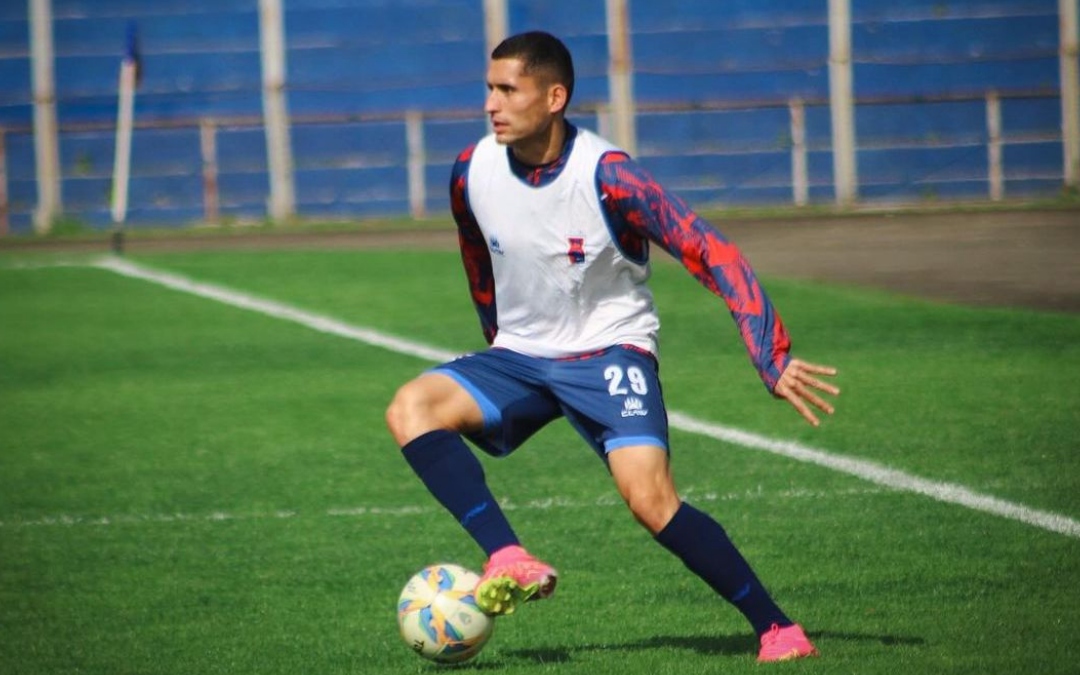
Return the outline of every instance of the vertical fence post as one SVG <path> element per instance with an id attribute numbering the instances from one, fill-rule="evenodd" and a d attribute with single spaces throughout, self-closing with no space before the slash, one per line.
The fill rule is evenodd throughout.
<path id="1" fill-rule="evenodd" d="M 631 155 L 636 155 L 635 105 L 632 84 L 633 74 L 629 19 L 628 0 L 606 0 L 606 16 L 609 53 L 609 67 L 608 76 L 614 135 L 613 141 Z"/>
<path id="2" fill-rule="evenodd" d="M 995 91 L 989 91 L 986 95 L 986 117 L 988 137 L 987 143 L 989 196 L 992 201 L 1001 201 L 1004 196 L 1004 181 L 1001 128 L 1001 106 L 999 94 Z"/>
<path id="3" fill-rule="evenodd" d="M 204 208 L 204 219 L 207 224 L 215 225 L 219 223 L 220 209 L 216 136 L 216 124 L 212 119 L 204 118 L 200 122 L 200 148 L 202 163 L 203 198 Z"/>
<path id="4" fill-rule="evenodd" d="M 508 36 L 509 26 L 507 0 L 484 0 L 483 7 L 484 11 L 485 41 L 486 46 L 485 61 L 498 44 Z"/>
<path id="5" fill-rule="evenodd" d="M 271 219 L 277 222 L 286 220 L 295 214 L 295 190 L 288 114 L 285 93 L 284 19 L 281 0 L 259 0 L 260 18 L 260 47 L 263 83 L 263 107 L 270 179 L 270 196 L 268 205 Z"/>
<path id="6" fill-rule="evenodd" d="M 1062 109 L 1063 152 L 1064 160 L 1064 181 L 1066 186 L 1073 189 L 1080 189 L 1080 64 L 1078 60 L 1080 56 L 1080 20 L 1078 20 L 1078 0 L 1059 0 L 1060 48 L 1060 90 Z"/>
<path id="7" fill-rule="evenodd" d="M 36 164 L 36 180 L 38 196 L 38 205 L 34 212 L 34 229 L 39 235 L 51 231 L 53 221 L 61 211 L 61 185 L 54 71 L 53 26 L 51 0 L 30 0 L 30 38 L 32 53 L 34 115 L 34 140 Z"/>
<path id="8" fill-rule="evenodd" d="M 808 204 L 808 169 L 805 126 L 805 105 L 801 99 L 796 98 L 789 101 L 791 141 L 791 156 L 793 199 L 796 206 L 804 206 Z"/>
<path id="9" fill-rule="evenodd" d="M 610 106 L 601 102 L 596 107 L 595 114 L 596 118 L 597 130 L 598 135 L 606 139 L 610 139 L 614 138 L 613 133 L 613 126 Z"/>
<path id="10" fill-rule="evenodd" d="M 832 142 L 835 190 L 837 203 L 842 206 L 852 205 L 857 200 L 857 176 L 856 169 L 853 86 L 851 50 L 851 27 L 850 0 L 829 0 L 829 41 L 830 45 L 829 72 L 830 103 L 832 126 Z"/>
<path id="11" fill-rule="evenodd" d="M 484 0 L 483 5 L 484 14 L 485 44 L 486 50 L 484 56 L 485 65 L 492 51 L 509 35 L 509 18 L 507 0 Z M 491 120 L 487 119 L 485 123 L 488 131 L 492 131 Z"/>
<path id="12" fill-rule="evenodd" d="M 406 129 L 408 188 L 410 211 L 413 218 L 420 219 L 426 216 L 426 157 L 424 135 L 424 122 L 422 112 L 417 110 L 408 110 L 405 115 Z"/>

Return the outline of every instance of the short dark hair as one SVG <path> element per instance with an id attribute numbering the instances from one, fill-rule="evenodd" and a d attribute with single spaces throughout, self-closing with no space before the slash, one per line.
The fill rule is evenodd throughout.
<path id="1" fill-rule="evenodd" d="M 567 106 L 573 93 L 574 85 L 574 70 L 571 54 L 563 42 L 551 34 L 541 31 L 529 31 L 506 38 L 491 53 L 491 60 L 516 59 L 523 61 L 523 73 L 531 75 L 539 71 L 544 71 L 544 75 L 556 82 L 565 86 L 567 91 Z"/>

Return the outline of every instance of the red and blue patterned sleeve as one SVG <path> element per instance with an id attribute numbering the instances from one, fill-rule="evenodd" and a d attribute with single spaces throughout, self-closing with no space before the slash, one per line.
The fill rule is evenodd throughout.
<path id="1" fill-rule="evenodd" d="M 469 205 L 467 189 L 468 169 L 475 146 L 470 146 L 459 155 L 451 172 L 450 191 L 451 210 L 457 226 L 460 250 L 470 289 L 470 293 L 479 317 L 484 338 L 489 345 L 494 341 L 498 329 L 495 299 L 495 287 L 490 255 L 484 236 Z"/>
<path id="2" fill-rule="evenodd" d="M 771 393 L 790 360 L 790 340 L 784 325 L 749 264 L 735 245 L 708 222 L 699 216 L 681 199 L 665 190 L 648 172 L 622 152 L 608 152 L 598 164 L 596 180 L 608 221 L 616 238 L 622 241 L 634 235 L 656 243 L 678 260 L 705 287 L 725 301 L 760 377 Z"/>

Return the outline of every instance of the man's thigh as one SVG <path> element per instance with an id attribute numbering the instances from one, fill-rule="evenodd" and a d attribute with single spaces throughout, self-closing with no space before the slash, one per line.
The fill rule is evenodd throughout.
<path id="1" fill-rule="evenodd" d="M 631 446 L 655 446 L 666 450 L 668 446 L 668 422 L 655 358 L 650 354 L 628 347 L 614 347 L 600 353 L 579 359 L 559 361 L 555 368 L 551 386 L 568 420 L 601 456 L 619 448 Z"/>
<path id="2" fill-rule="evenodd" d="M 502 349 L 491 349 L 467 355 L 437 367 L 429 372 L 447 376 L 454 380 L 475 400 L 483 415 L 483 428 L 466 436 L 488 454 L 499 456 L 509 454 L 550 421 L 563 415 L 561 409 L 545 382 L 546 360 L 529 357 Z"/>

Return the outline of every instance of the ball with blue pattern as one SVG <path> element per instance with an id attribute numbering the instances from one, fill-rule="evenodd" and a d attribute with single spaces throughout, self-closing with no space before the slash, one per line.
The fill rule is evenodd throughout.
<path id="1" fill-rule="evenodd" d="M 477 655 L 490 638 L 495 621 L 476 606 L 474 592 L 480 576 L 458 564 L 442 563 L 426 567 L 411 577 L 400 594 L 397 609 L 398 623 L 403 640 L 419 655 L 438 663 L 460 663 Z"/>

